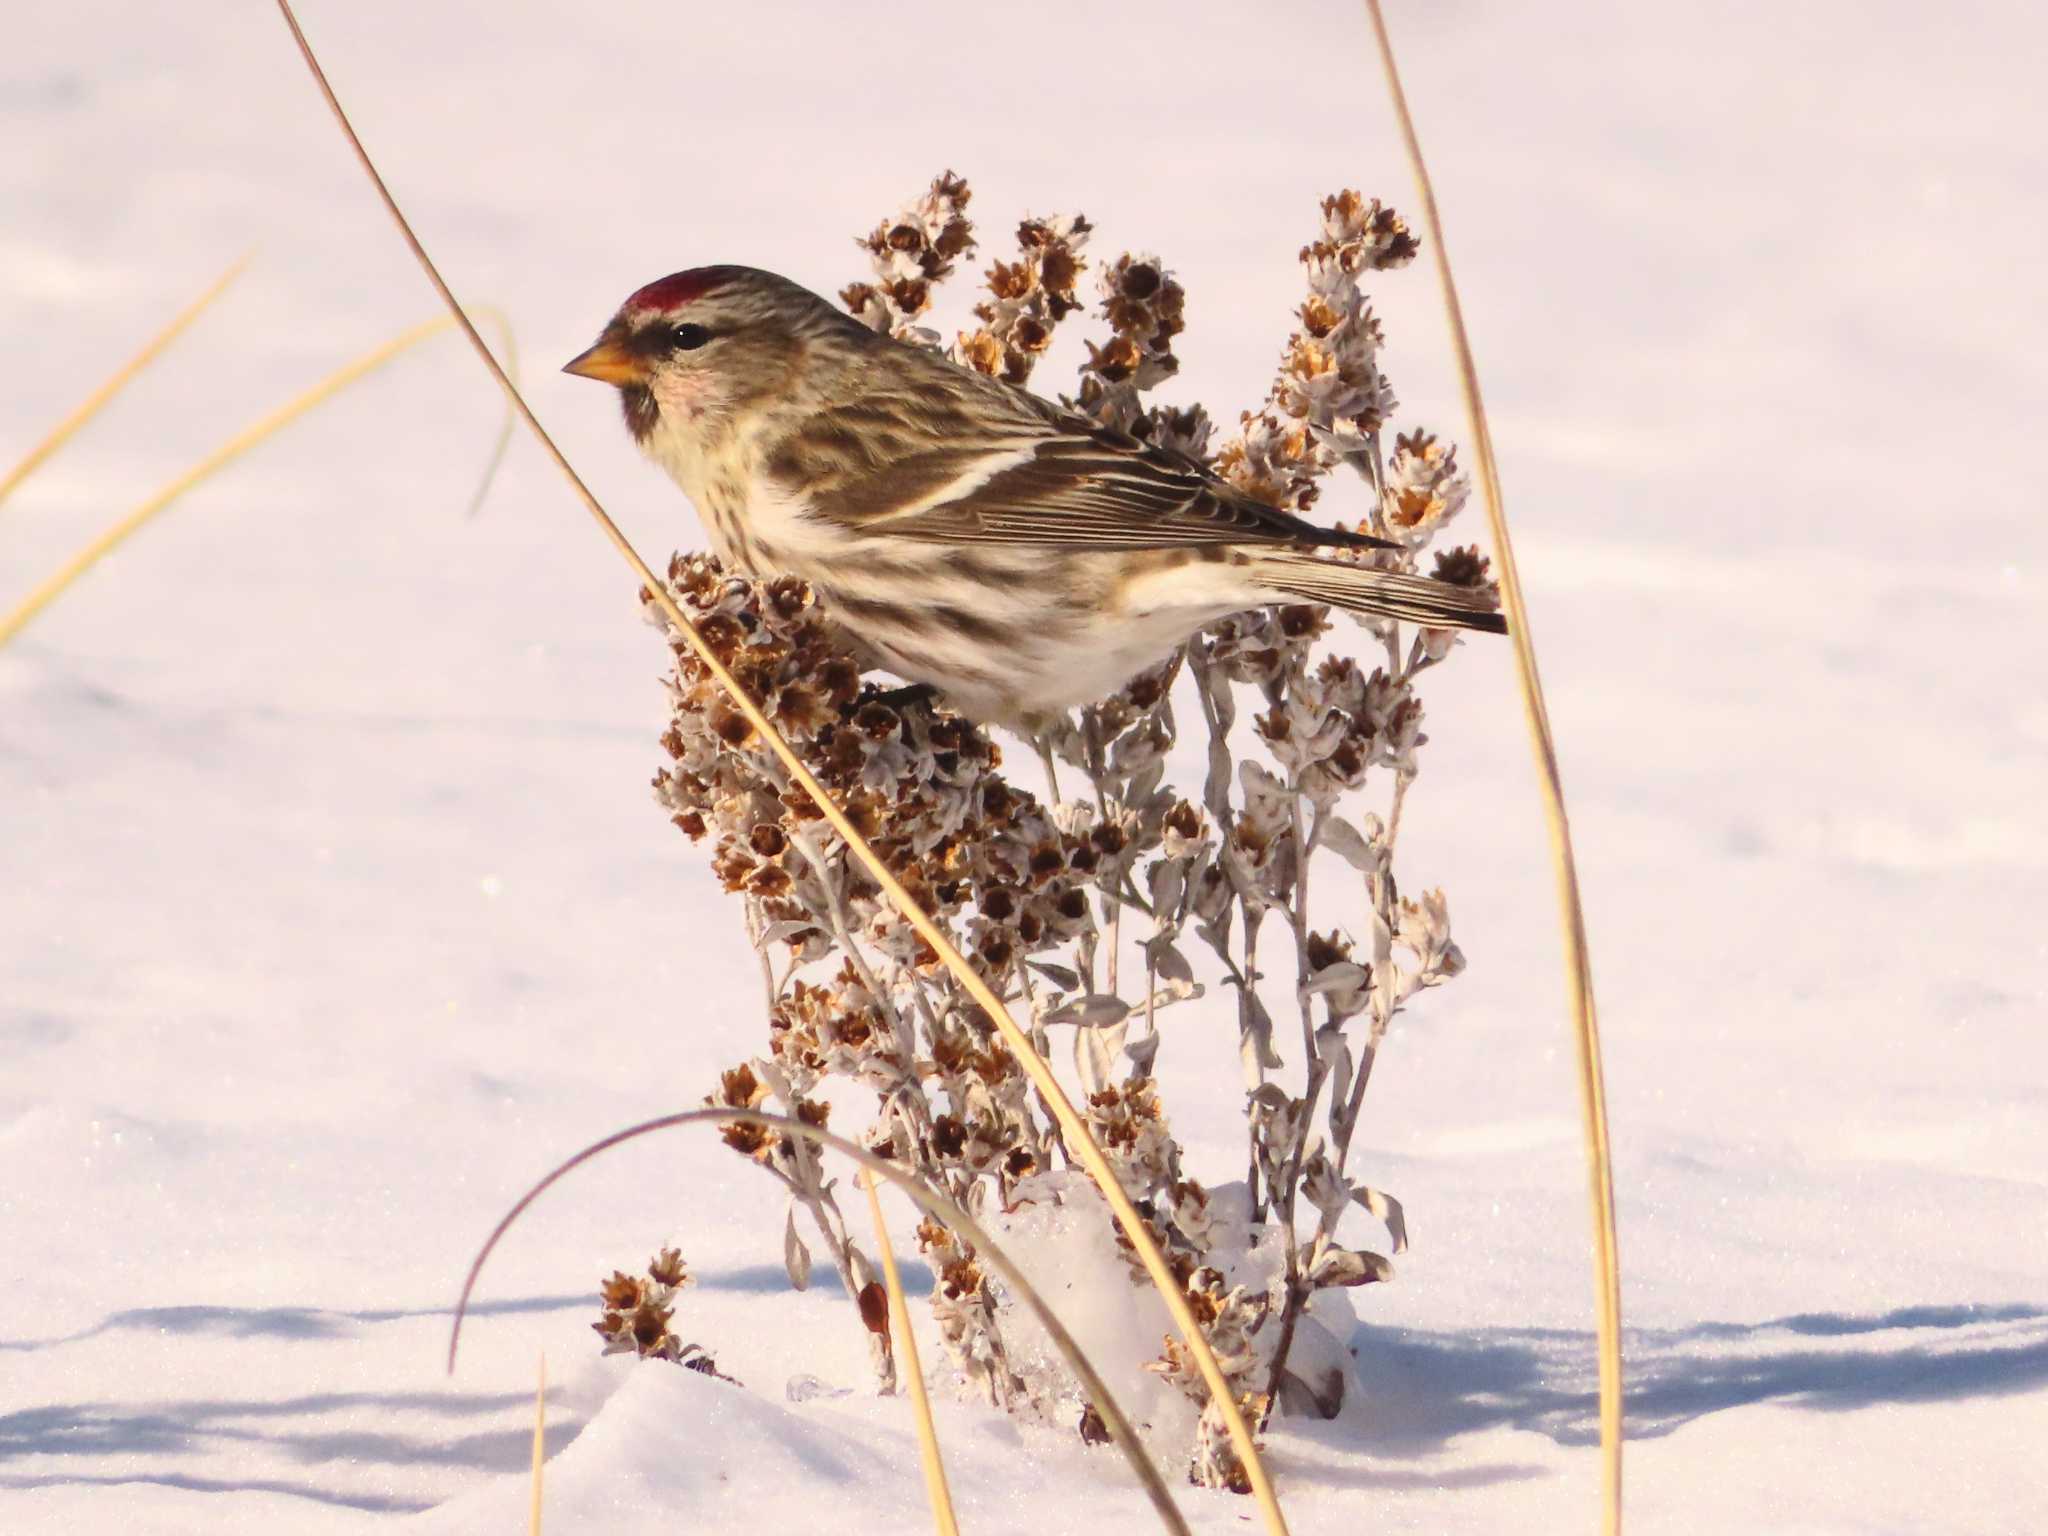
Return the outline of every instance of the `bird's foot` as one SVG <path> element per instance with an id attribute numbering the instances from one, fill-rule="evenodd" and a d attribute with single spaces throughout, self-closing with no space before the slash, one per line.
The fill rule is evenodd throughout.
<path id="1" fill-rule="evenodd" d="M 928 711 L 935 711 L 938 691 L 934 685 L 927 683 L 912 683 L 897 688 L 881 691 L 874 695 L 872 701 L 899 710 L 922 707 Z"/>

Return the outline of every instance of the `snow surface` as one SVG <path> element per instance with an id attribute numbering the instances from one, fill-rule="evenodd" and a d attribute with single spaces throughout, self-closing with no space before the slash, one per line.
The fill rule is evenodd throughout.
<path id="1" fill-rule="evenodd" d="M 191 496 L 0 655 L 0 1530 L 226 1532 L 519 1529 L 535 1357 L 551 1362 L 549 1530 L 915 1530 L 926 1520 L 905 1404 L 867 1395 L 859 1331 L 837 1294 L 785 1292 L 769 1188 L 708 1138 L 629 1148 L 544 1200 L 494 1261 L 454 1380 L 439 1370 L 454 1283 L 500 1207 L 555 1157 L 623 1123 L 689 1103 L 759 1036 L 757 983 L 730 903 L 649 803 L 662 657 L 621 572 L 530 444 L 518 443 L 484 512 L 462 517 L 497 411 L 475 363 L 443 340 L 307 421 Z M 1607 1035 L 1629 1322 L 1632 1528 L 1636 1531 L 2019 1532 L 2048 1522 L 2048 1040 L 2045 533 L 2035 463 L 2048 360 L 2039 12 L 2019 5 L 1394 6 L 1483 368 L 1573 798 Z M 1410 200 L 1355 5 L 994 8 L 304 4 L 306 25 L 452 281 L 514 316 L 536 406 L 651 557 L 698 538 L 684 505 L 630 454 L 608 399 L 554 372 L 635 284 L 680 265 L 745 259 L 829 288 L 860 273 L 850 237 L 947 164 L 971 176 L 989 254 L 1020 212 L 1085 209 L 1105 246 L 1159 249 L 1189 287 L 1181 398 L 1248 405 L 1270 375 L 1317 196 L 1342 184 Z M 1590 1529 L 1597 1508 L 1586 1216 L 1548 873 L 1506 649 L 1474 646 L 1429 684 L 1433 743 L 1403 838 L 1409 882 L 1446 885 L 1471 973 L 1418 1007 L 1377 1071 L 1361 1172 L 1406 1201 L 1414 1243 L 1394 1283 L 1361 1294 L 1355 1405 L 1335 1425 L 1281 1425 L 1271 1455 L 1296 1531 Z M 231 297 L 0 512 L 0 603 L 246 419 L 433 308 L 264 5 L 11 6 L 0 81 L 0 461 L 9 460 L 240 250 L 261 249 Z M 1117 1461 L 941 1398 L 951 1476 L 970 1532 L 1143 1529 L 1150 1517 Z M 680 1316 L 750 1390 L 592 1355 L 593 1282 L 673 1237 L 701 1275 Z M 1187 1029 L 1161 1055 L 1177 1129 L 1211 1178 L 1234 1171 L 1231 1040 Z M 1390 367 L 1413 420 L 1458 429 L 1431 283 L 1420 267 L 1381 285 Z M 1243 1501 L 1186 1492 L 1198 1530 L 1246 1530 Z"/>

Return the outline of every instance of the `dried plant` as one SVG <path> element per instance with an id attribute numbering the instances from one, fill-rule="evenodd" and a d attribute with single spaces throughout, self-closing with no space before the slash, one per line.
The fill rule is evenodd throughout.
<path id="1" fill-rule="evenodd" d="M 733 1380 L 718 1369 L 712 1355 L 699 1344 L 683 1341 L 673 1330 L 675 1297 L 692 1282 L 676 1248 L 663 1248 L 649 1262 L 644 1273 L 630 1274 L 617 1270 L 599 1285 L 601 1316 L 592 1326 L 604 1342 L 602 1354 L 631 1353 L 642 1359 L 663 1359 L 729 1382 Z"/>
<path id="2" fill-rule="evenodd" d="M 951 274 L 958 258 L 975 250 L 972 225 L 965 211 L 972 195 L 966 181 L 948 172 L 936 179 L 926 193 L 877 226 L 858 242 L 869 254 L 875 281 L 853 283 L 841 291 L 841 299 L 859 319 L 877 331 L 929 345 L 937 342 L 936 333 L 915 324 L 930 307 L 933 287 Z"/>
<path id="3" fill-rule="evenodd" d="M 1452 633 L 1364 620 L 1377 664 L 1328 653 L 1329 610 L 1302 605 L 1239 615 L 1053 729 L 1040 746 L 1087 780 L 1085 796 L 1047 801 L 1005 776 L 1000 747 L 972 723 L 866 679 L 801 582 L 740 580 L 704 555 L 675 557 L 668 591 L 911 894 L 956 937 L 996 995 L 1028 1016 L 1040 1052 L 1069 1027 L 1087 1123 L 1162 1245 L 1242 1407 L 1262 1420 L 1279 1400 L 1334 1414 L 1346 1373 L 1328 1364 L 1294 1368 L 1317 1294 L 1387 1278 L 1387 1259 L 1339 1243 L 1339 1219 L 1357 1204 L 1405 1245 L 1401 1206 L 1347 1173 L 1373 1059 L 1397 1012 L 1462 967 L 1441 892 L 1403 898 L 1392 867 L 1403 805 L 1424 739 L 1416 679 L 1454 649 Z M 865 1144 L 916 1169 L 968 1210 L 1004 1213 L 1043 1204 L 1101 1210 L 1091 1189 L 1068 1171 L 1059 1132 L 980 1009 L 879 891 L 691 651 L 671 632 L 675 666 L 657 797 L 743 903 L 763 974 L 768 1050 L 726 1072 L 708 1105 L 781 1111 L 823 1126 L 832 1078 L 876 1095 Z M 1453 449 L 1420 430 L 1381 447 L 1397 402 L 1378 362 L 1382 339 L 1361 280 L 1411 260 L 1417 243 L 1393 211 L 1348 192 L 1325 200 L 1318 238 L 1301 252 L 1308 285 L 1274 385 L 1214 459 L 1216 471 L 1277 506 L 1304 511 L 1334 468 L 1355 468 L 1372 491 L 1362 528 L 1399 544 L 1351 557 L 1408 572 L 1466 500 Z M 1116 429 L 1205 458 L 1211 427 L 1201 407 L 1163 408 L 1144 396 L 1175 373 L 1185 294 L 1161 261 L 1125 254 L 1097 272 L 1105 339 L 1089 341 L 1074 406 Z M 1186 1169 L 1152 1078 L 1161 1012 L 1204 996 L 1184 944 L 1204 945 L 1233 994 L 1244 1077 L 1249 1174 L 1243 1187 L 1210 1190 Z M 1071 216 L 1023 221 L 1016 263 L 996 262 L 954 360 L 1018 382 L 1028 377 L 1077 299 L 1089 224 Z M 919 1244 L 937 1279 L 931 1304 L 953 1367 L 992 1404 L 1072 1422 L 1069 1384 L 1022 1359 L 973 1248 L 928 1220 Z M 974 246 L 966 182 L 950 174 L 863 240 L 875 273 L 842 296 L 869 325 L 929 345 L 932 290 Z M 879 1290 L 813 1154 L 799 1141 L 734 1122 L 725 1137 L 789 1193 L 784 1255 L 794 1284 L 806 1284 L 810 1258 L 795 1221 L 801 1209 L 865 1314 L 879 1310 Z M 1190 1473 L 1209 1486 L 1245 1486 L 1220 1415 L 1178 1340 L 1151 1367 L 1198 1408 Z M 1261 981 L 1260 933 L 1276 915 L 1292 938 L 1300 1050 L 1290 1070 Z M 1184 792 L 1165 781 L 1183 672 L 1207 735 L 1207 782 Z M 1485 589 L 1488 562 L 1474 549 L 1438 553 L 1434 575 Z M 870 1333 L 879 1380 L 894 1383 L 885 1329 Z M 1311 866 L 1327 871 L 1314 888 L 1330 927 L 1310 922 Z M 1378 788 L 1385 809 L 1357 814 L 1349 802 Z M 1265 706 L 1239 731 L 1240 689 Z"/>
<path id="4" fill-rule="evenodd" d="M 1086 218 L 1067 216 L 1022 221 L 1017 232 L 1020 257 L 1015 263 L 993 262 L 986 277 L 989 296 L 975 304 L 974 313 L 981 324 L 973 333 L 962 333 L 949 352 L 954 361 L 1017 385 L 1024 384 L 1052 339 L 1055 325 L 1082 305 L 1074 291 L 1087 259 L 1081 254 L 1092 231 Z"/>

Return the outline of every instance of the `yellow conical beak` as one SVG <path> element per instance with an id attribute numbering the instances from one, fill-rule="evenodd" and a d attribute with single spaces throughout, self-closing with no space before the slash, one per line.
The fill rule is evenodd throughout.
<path id="1" fill-rule="evenodd" d="M 606 339 L 599 342 L 565 365 L 564 372 L 611 384 L 620 388 L 647 383 L 648 373 L 643 363 L 626 347 L 614 340 Z"/>

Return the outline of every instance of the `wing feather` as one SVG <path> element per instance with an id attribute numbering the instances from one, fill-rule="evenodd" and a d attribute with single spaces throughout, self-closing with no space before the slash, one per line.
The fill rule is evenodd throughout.
<path id="1" fill-rule="evenodd" d="M 816 412 L 764 465 L 768 478 L 802 494 L 810 512 L 849 533 L 938 543 L 1043 545 L 1108 550 L 1229 545 L 1384 546 L 1384 541 L 1314 524 L 1239 492 L 1188 456 L 1152 446 L 929 354 L 921 354 L 898 386 L 884 391 L 870 380 L 859 397 Z"/>

